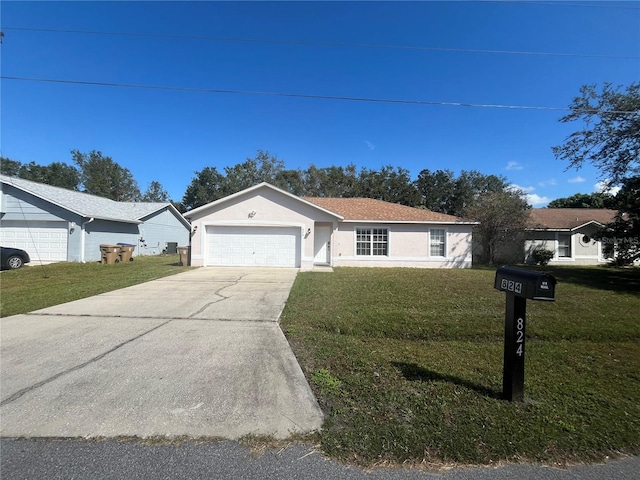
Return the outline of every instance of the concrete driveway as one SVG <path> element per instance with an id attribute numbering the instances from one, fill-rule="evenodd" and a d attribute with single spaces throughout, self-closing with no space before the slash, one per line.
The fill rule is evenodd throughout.
<path id="1" fill-rule="evenodd" d="M 297 272 L 292 269 L 201 268 L 162 279 L 30 313 L 1 319 L 0 362 L 0 432 L 2 436 L 56 437 L 173 436 L 237 438 L 249 433 L 273 435 L 280 439 L 294 432 L 306 432 L 320 429 L 322 413 L 278 324 L 278 320 Z"/>

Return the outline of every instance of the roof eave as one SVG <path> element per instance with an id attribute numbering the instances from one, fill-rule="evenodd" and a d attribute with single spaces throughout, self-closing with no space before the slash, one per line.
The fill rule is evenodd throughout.
<path id="1" fill-rule="evenodd" d="M 344 222 L 347 223 L 373 223 L 396 224 L 437 224 L 460 225 L 475 225 L 480 224 L 480 222 L 474 221 L 450 221 L 428 220 L 367 220 L 345 219 Z"/>
<path id="2" fill-rule="evenodd" d="M 604 224 L 595 220 L 592 220 L 580 225 L 570 228 L 570 230 L 576 230 L 583 227 L 591 224 L 595 224 L 599 226 L 604 227 Z"/>

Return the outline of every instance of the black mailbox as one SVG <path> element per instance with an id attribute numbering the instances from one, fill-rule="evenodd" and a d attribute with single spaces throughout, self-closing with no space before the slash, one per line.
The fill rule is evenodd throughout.
<path id="1" fill-rule="evenodd" d="M 518 268 L 502 266 L 496 272 L 494 284 L 495 289 L 506 292 L 504 352 L 503 383 L 503 397 L 511 401 L 524 401 L 524 394 L 525 339 L 526 321 L 526 299 L 538 300 L 555 301 L 555 292 L 556 280 L 552 275 Z"/>
<path id="2" fill-rule="evenodd" d="M 513 293 L 515 296 L 529 299 L 538 300 L 555 301 L 555 292 L 556 278 L 549 274 L 517 268 L 504 266 L 497 269 L 495 277 L 494 288 L 498 290 Z"/>

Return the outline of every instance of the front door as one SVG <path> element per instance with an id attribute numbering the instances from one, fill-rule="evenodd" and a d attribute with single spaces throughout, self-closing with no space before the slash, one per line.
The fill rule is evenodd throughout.
<path id="1" fill-rule="evenodd" d="M 330 250 L 331 226 L 317 225 L 314 230 L 314 248 L 315 254 L 314 259 L 314 263 L 319 264 L 330 264 Z"/>

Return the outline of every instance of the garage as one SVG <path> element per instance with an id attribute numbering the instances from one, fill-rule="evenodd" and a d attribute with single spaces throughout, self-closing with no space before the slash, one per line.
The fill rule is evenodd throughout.
<path id="1" fill-rule="evenodd" d="M 300 267 L 300 227 L 244 226 L 206 226 L 206 238 L 207 266 L 254 266 L 277 267 Z"/>
<path id="2" fill-rule="evenodd" d="M 0 230 L 0 242 L 3 246 L 19 248 L 27 251 L 32 261 L 41 261 L 54 262 L 67 260 L 67 245 L 68 239 L 67 222 L 37 221 L 24 222 L 24 221 L 7 220 L 2 222 L 2 227 Z"/>

